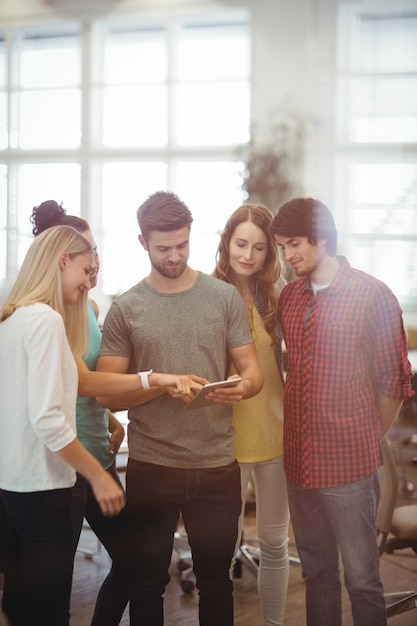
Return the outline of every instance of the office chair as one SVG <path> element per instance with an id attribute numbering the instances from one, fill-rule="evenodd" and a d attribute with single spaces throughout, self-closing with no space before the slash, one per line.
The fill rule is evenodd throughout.
<path id="1" fill-rule="evenodd" d="M 385 553 L 391 553 L 395 550 L 410 547 L 417 553 L 417 505 L 408 505 L 396 507 L 398 492 L 398 477 L 396 465 L 393 457 L 389 440 L 385 436 L 381 441 L 384 463 L 382 470 L 382 484 L 380 501 L 378 509 L 376 522 L 380 557 Z M 417 591 L 410 590 L 402 592 L 385 594 L 386 604 L 386 614 L 388 618 L 400 613 L 417 608 Z"/>

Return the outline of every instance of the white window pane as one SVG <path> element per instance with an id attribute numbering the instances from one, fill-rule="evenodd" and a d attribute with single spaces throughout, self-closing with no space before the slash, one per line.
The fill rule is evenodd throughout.
<path id="1" fill-rule="evenodd" d="M 352 64 L 353 68 L 376 72 L 381 71 L 393 71 L 400 72 L 417 70 L 417 15 L 407 14 L 403 16 L 399 15 L 389 15 L 384 9 L 380 9 L 378 14 L 357 15 L 351 43 Z"/>
<path id="2" fill-rule="evenodd" d="M 103 166 L 102 203 L 102 213 L 103 241 L 101 253 L 102 265 L 102 289 L 105 294 L 116 295 L 125 291 L 135 284 L 149 272 L 149 264 L 147 255 L 142 249 L 138 241 L 139 228 L 136 217 L 137 209 L 148 196 L 158 190 L 163 190 L 167 188 L 167 169 L 166 164 L 159 162 L 153 163 L 108 163 Z"/>
<path id="3" fill-rule="evenodd" d="M 0 149 L 7 149 L 8 141 L 7 121 L 8 119 L 7 96 L 6 71 L 6 49 L 4 39 L 0 30 Z"/>
<path id="4" fill-rule="evenodd" d="M 147 30 L 143 29 L 134 30 L 127 32 L 110 33 L 106 41 L 104 63 L 104 80 L 106 84 L 149 83 L 161 82 L 167 78 L 167 53 L 163 30 L 155 28 Z"/>
<path id="5" fill-rule="evenodd" d="M 137 230 L 136 211 L 138 207 L 146 198 L 150 194 L 159 189 L 165 189 L 167 184 L 167 169 L 165 164 L 161 162 L 147 163 L 128 163 L 108 163 L 103 166 L 102 201 L 102 222 L 104 231 L 110 233 L 118 233 L 129 232 L 133 229 Z"/>
<path id="6" fill-rule="evenodd" d="M 20 58 L 20 85 L 25 88 L 42 87 L 72 86 L 79 85 L 81 74 L 81 56 L 80 45 L 78 37 L 45 37 L 39 36 L 25 40 Z"/>
<path id="7" fill-rule="evenodd" d="M 358 117 L 353 121 L 352 134 L 352 140 L 359 142 L 374 143 L 417 142 L 417 117 L 397 117 L 393 116 L 387 117 L 380 116 L 378 117 Z"/>
<path id="8" fill-rule="evenodd" d="M 352 126 L 352 140 L 362 142 L 387 142 L 391 141 L 404 142 L 417 142 L 417 73 L 415 78 L 395 77 L 389 77 L 385 78 L 375 77 L 358 78 L 351 81 L 349 86 L 350 94 L 350 111 L 348 111 Z"/>
<path id="9" fill-rule="evenodd" d="M 140 245 L 138 238 L 139 230 L 137 226 L 135 233 L 123 234 L 104 235 L 102 247 L 100 251 L 101 267 L 102 293 L 112 297 L 113 298 L 125 292 L 149 274 L 150 268 L 149 262 L 147 254 Z"/>
<path id="10" fill-rule="evenodd" d="M 184 28 L 181 32 L 178 51 L 178 65 L 177 74 L 179 79 L 185 81 L 192 80 L 247 79 L 249 74 L 250 60 L 249 38 L 247 25 L 214 24 L 205 26 L 204 24 Z"/>
<path id="11" fill-rule="evenodd" d="M 352 202 L 356 204 L 364 204 L 391 205 L 398 206 L 403 205 L 411 207 L 417 212 L 417 165 L 413 163 L 391 163 L 357 163 L 351 165 L 350 184 Z M 405 232 L 409 231 L 407 226 Z"/>
<path id="12" fill-rule="evenodd" d="M 0 230 L 0 281 L 4 281 L 6 278 L 6 259 L 7 247 L 6 230 Z"/>
<path id="13" fill-rule="evenodd" d="M 250 115 L 250 92 L 248 83 L 213 83 L 209 84 L 193 84 L 178 86 L 175 92 L 176 122 L 177 144 L 184 146 L 211 145 L 230 145 L 244 143 L 249 140 Z"/>
<path id="14" fill-rule="evenodd" d="M 81 134 L 81 93 L 77 90 L 53 91 L 46 91 L 37 92 L 26 92 L 22 93 L 19 100 L 20 104 L 20 120 L 19 147 L 26 149 L 39 148 L 43 149 L 52 148 L 74 148 L 80 146 Z"/>
<path id="15" fill-rule="evenodd" d="M 193 215 L 190 252 L 190 265 L 196 269 L 211 273 L 215 264 L 215 254 L 219 241 L 219 237 L 230 214 L 243 203 L 242 179 L 244 166 L 242 162 L 218 162 L 202 161 L 200 162 L 181 162 L 175 168 L 175 189 L 181 199 L 186 203 Z"/>
<path id="16" fill-rule="evenodd" d="M 103 98 L 103 145 L 109 147 L 136 147 L 151 146 L 155 147 L 165 145 L 167 141 L 167 92 L 165 86 L 149 86 L 145 87 L 129 87 L 109 88 L 104 91 Z"/>
<path id="17" fill-rule="evenodd" d="M 27 164 L 19 166 L 18 175 L 18 188 L 19 192 L 18 203 L 18 225 L 21 233 L 31 233 L 32 225 L 29 220 L 33 207 L 48 199 L 53 199 L 60 203 L 62 202 L 69 213 L 78 215 L 80 211 L 81 168 L 78 164 L 70 163 L 46 163 L 44 164 Z"/>
<path id="18" fill-rule="evenodd" d="M 351 265 L 367 272 L 378 278 L 388 285 L 403 304 L 410 304 L 416 306 L 417 302 L 417 247 L 415 241 L 403 239 L 389 240 L 367 238 L 362 240 L 350 240 L 348 255 Z"/>
<path id="19" fill-rule="evenodd" d="M 8 127 L 7 123 L 8 113 L 8 109 L 7 98 L 6 93 L 0 93 L 0 149 L 6 149 L 8 144 Z"/>
<path id="20" fill-rule="evenodd" d="M 372 163 L 348 162 L 341 169 L 342 174 L 341 185 L 347 192 L 341 196 L 341 201 L 346 204 L 344 211 L 339 213 L 339 218 L 344 224 L 344 237 L 342 253 L 346 253 L 352 265 L 377 277 L 390 286 L 404 307 L 417 307 L 417 163 L 387 162 Z"/>
<path id="21" fill-rule="evenodd" d="M 6 85 L 6 49 L 5 44 L 0 31 L 0 89 L 4 88 Z"/>
<path id="22" fill-rule="evenodd" d="M 6 227 L 7 221 L 7 166 L 3 164 L 0 164 L 0 228 L 2 229 Z"/>

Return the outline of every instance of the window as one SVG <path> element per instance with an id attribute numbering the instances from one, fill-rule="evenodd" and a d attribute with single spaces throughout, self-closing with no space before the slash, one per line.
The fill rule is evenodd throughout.
<path id="1" fill-rule="evenodd" d="M 11 112 L 10 142 L 11 146 L 26 149 L 53 149 L 74 148 L 80 146 L 81 136 L 81 67 L 80 42 L 78 33 L 59 29 L 50 32 L 24 31 L 15 34 L 16 39 L 12 52 L 12 83 L 10 96 Z"/>
<path id="2" fill-rule="evenodd" d="M 359 6 L 342 5 L 340 16 L 340 44 L 338 66 L 339 121 L 338 125 L 337 180 L 339 215 L 344 249 L 353 265 L 371 273 L 387 283 L 398 297 L 404 309 L 417 307 L 417 3 L 409 3 L 407 12 L 400 12 L 399 6 L 365 3 Z"/>
<path id="3" fill-rule="evenodd" d="M 63 203 L 69 213 L 80 214 L 89 221 L 98 244 L 102 260 L 99 291 L 113 297 L 131 286 L 149 272 L 148 261 L 137 240 L 136 210 L 148 195 L 159 189 L 173 190 L 188 204 L 194 216 L 190 263 L 196 268 L 211 273 L 220 231 L 229 215 L 243 200 L 242 181 L 243 165 L 235 156 L 236 145 L 248 140 L 250 124 L 250 37 L 248 13 L 241 9 L 190 15 L 175 14 L 119 19 L 111 18 L 79 24 L 75 21 L 5 29 L 4 38 L 0 37 L 0 106 L 0 144 L 4 149 L 0 161 L 0 193 L 7 197 L 8 211 L 0 216 L 0 235 L 7 245 L 1 247 L 0 270 L 7 267 L 9 280 L 13 280 L 31 239 L 29 216 L 34 205 L 51 198 Z M 5 269 L 0 276 L 0 284 L 5 288 Z"/>

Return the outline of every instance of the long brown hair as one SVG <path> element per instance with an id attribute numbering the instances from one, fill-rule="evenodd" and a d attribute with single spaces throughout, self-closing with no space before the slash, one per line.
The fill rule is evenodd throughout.
<path id="1" fill-rule="evenodd" d="M 229 246 L 233 233 L 238 225 L 245 222 L 251 222 L 263 231 L 266 237 L 268 246 L 265 261 L 261 271 L 256 275 L 257 286 L 255 295 L 260 297 L 263 302 L 261 314 L 266 330 L 273 340 L 280 339 L 277 324 L 277 311 L 279 292 L 278 282 L 281 272 L 281 266 L 276 243 L 269 230 L 273 217 L 272 211 L 262 206 L 253 204 L 245 204 L 236 209 L 229 218 L 221 235 L 216 257 L 216 267 L 213 273 L 215 277 L 236 286 L 236 279 L 233 271 L 230 266 Z"/>

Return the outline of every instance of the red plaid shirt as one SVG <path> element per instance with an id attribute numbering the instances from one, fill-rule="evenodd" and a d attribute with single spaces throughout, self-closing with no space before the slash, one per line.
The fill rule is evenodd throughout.
<path id="1" fill-rule="evenodd" d="M 326 488 L 361 480 L 376 470 L 381 464 L 380 440 L 381 431 L 377 400 L 380 394 L 395 399 L 405 399 L 413 395 L 411 367 L 407 357 L 407 347 L 400 306 L 396 298 L 387 286 L 375 278 L 351 267 L 346 259 L 341 257 L 341 266 L 330 286 L 313 297 L 309 277 L 303 277 L 288 284 L 281 293 L 279 311 L 288 358 L 284 405 L 284 463 L 287 476 L 293 482 L 307 488 Z"/>

